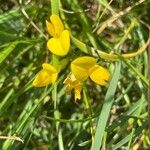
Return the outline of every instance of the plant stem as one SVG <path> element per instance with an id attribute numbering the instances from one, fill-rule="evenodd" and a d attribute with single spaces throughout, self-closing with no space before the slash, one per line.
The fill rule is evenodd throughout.
<path id="1" fill-rule="evenodd" d="M 149 134 L 150 132 L 150 46 L 149 44 L 148 51 L 148 82 L 149 80 L 148 87 L 148 113 L 149 127 Z"/>
<path id="2" fill-rule="evenodd" d="M 94 131 L 92 119 L 92 109 L 91 105 L 87 96 L 87 93 L 85 87 L 83 89 L 83 99 L 85 103 L 86 107 L 86 108 L 88 111 L 90 119 L 91 117 L 90 122 L 90 128 L 92 139 L 92 145 L 94 141 Z"/>

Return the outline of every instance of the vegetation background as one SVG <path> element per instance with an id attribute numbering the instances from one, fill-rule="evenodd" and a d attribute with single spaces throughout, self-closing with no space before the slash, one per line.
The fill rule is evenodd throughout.
<path id="1" fill-rule="evenodd" d="M 51 14 L 53 5 L 57 2 L 53 0 L 0 0 L 0 149 L 7 150 L 7 149 L 16 150 L 49 150 L 86 150 L 90 149 L 95 150 L 125 150 L 142 150 L 150 149 L 150 139 L 148 129 L 148 66 L 148 54 L 146 50 L 148 45 L 150 17 L 149 18 L 150 8 L 150 1 L 146 0 L 89 0 L 62 0 L 59 6 L 59 13 L 65 25 L 69 27 L 73 36 L 80 40 L 89 46 L 104 52 L 108 53 L 110 57 L 103 59 L 97 55 L 98 63 L 108 68 L 111 73 L 111 79 L 106 87 L 102 87 L 94 84 L 90 80 L 86 81 L 85 91 L 82 94 L 82 99 L 75 103 L 73 93 L 69 94 L 65 93 L 65 86 L 63 82 L 70 70 L 69 64 L 62 72 L 57 83 L 57 90 L 53 85 L 43 88 L 34 88 L 31 84 L 35 75 L 41 68 L 42 63 L 47 60 L 51 61 L 51 55 L 47 49 L 46 44 L 49 37 L 46 27 L 45 22 Z M 85 55 L 92 55 L 90 52 L 86 54 L 72 42 L 71 46 L 72 56 L 75 57 Z M 121 54 L 128 54 L 132 52 L 135 57 L 124 59 Z M 117 59 L 113 59 L 113 53 L 117 55 Z M 57 100 L 57 111 L 54 105 Z"/>

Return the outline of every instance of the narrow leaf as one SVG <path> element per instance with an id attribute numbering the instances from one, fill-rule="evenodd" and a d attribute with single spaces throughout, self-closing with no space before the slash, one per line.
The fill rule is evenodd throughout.
<path id="1" fill-rule="evenodd" d="M 110 85 L 107 91 L 104 102 L 98 122 L 95 135 L 94 142 L 92 148 L 92 150 L 99 150 L 101 146 L 102 142 L 103 135 L 106 127 L 110 112 L 114 99 L 114 97 L 113 99 L 117 86 L 118 80 L 119 80 L 121 65 L 121 63 L 117 63 L 115 69 L 114 73 L 110 82 Z"/>

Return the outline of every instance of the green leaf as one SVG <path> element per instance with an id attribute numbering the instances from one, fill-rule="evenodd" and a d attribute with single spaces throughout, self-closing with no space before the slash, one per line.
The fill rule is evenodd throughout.
<path id="1" fill-rule="evenodd" d="M 115 69 L 114 73 L 110 82 L 110 85 L 107 91 L 104 102 L 99 118 L 97 126 L 95 135 L 94 140 L 94 142 L 92 148 L 94 150 L 99 150 L 101 146 L 102 142 L 103 135 L 106 127 L 110 112 L 114 99 L 114 97 L 113 99 L 117 86 L 117 84 L 119 79 L 121 67 L 121 63 L 117 63 Z"/>
<path id="2" fill-rule="evenodd" d="M 13 42 L 9 44 L 7 45 L 9 46 L 7 46 L 3 49 L 0 51 L 0 65 L 9 55 L 16 47 L 19 43 L 30 43 L 26 41 L 16 41 L 14 42 Z"/>
<path id="3" fill-rule="evenodd" d="M 14 50 L 18 43 L 18 41 L 16 41 L 11 43 L 1 51 L 0 52 L 0 63 L 2 63 L 10 53 Z"/>

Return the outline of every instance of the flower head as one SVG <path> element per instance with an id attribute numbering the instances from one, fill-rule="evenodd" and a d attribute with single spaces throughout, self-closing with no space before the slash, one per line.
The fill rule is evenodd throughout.
<path id="1" fill-rule="evenodd" d="M 100 85 L 106 85 L 108 80 L 110 76 L 110 73 L 104 68 L 96 64 L 96 59 L 92 57 L 86 56 L 82 57 L 80 57 L 74 60 L 71 64 L 71 70 L 74 75 L 75 76 L 77 80 L 82 81 L 86 80 L 89 77 L 96 83 Z"/>
<path id="2" fill-rule="evenodd" d="M 70 46 L 70 35 L 68 30 L 64 30 L 64 26 L 60 18 L 56 15 L 52 15 L 50 18 L 50 20 L 51 22 L 46 21 L 46 25 L 49 33 L 52 37 L 52 38 L 48 40 L 47 45 L 48 49 L 54 54 L 59 56 L 63 56 L 67 54 L 69 50 Z"/>
<path id="3" fill-rule="evenodd" d="M 45 63 L 42 65 L 43 68 L 36 76 L 32 84 L 33 86 L 37 87 L 41 87 L 46 86 L 55 82 L 57 78 L 58 74 L 58 72 L 52 65 Z"/>
<path id="4" fill-rule="evenodd" d="M 71 73 L 70 73 L 65 80 L 64 83 L 67 84 L 67 87 L 65 92 L 67 93 L 72 91 L 73 90 L 74 90 L 75 102 L 77 99 L 81 99 L 81 95 L 82 85 L 80 81 L 76 79 L 74 75 Z"/>
<path id="5" fill-rule="evenodd" d="M 46 19 L 46 24 L 49 34 L 53 37 L 60 37 L 60 35 L 63 31 L 64 30 L 64 26 L 60 18 L 58 18 L 60 17 L 56 15 L 52 15 L 50 18 L 51 23 L 50 21 L 49 23 Z"/>

